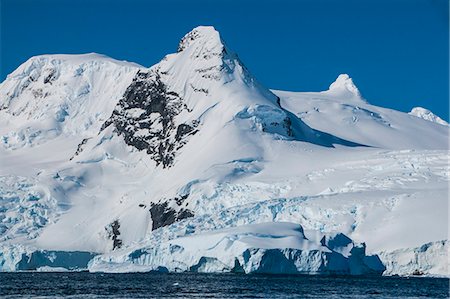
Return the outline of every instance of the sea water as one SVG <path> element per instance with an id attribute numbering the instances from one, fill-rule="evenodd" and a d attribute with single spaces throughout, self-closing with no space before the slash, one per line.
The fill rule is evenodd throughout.
<path id="1" fill-rule="evenodd" d="M 81 298 L 449 298 L 449 280 L 445 278 L 403 277 L 368 277 L 334 276 L 280 275 L 211 274 L 185 273 L 166 274 L 162 273 L 144 273 L 110 274 L 79 272 L 46 273 L 32 272 L 21 272 L 17 273 L 0 273 L 0 298 L 53 298 L 58 297 Z"/>

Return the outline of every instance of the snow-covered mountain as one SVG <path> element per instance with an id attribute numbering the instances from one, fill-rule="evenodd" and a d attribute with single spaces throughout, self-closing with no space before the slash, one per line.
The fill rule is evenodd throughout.
<path id="1" fill-rule="evenodd" d="M 182 38 L 177 51 L 150 68 L 97 55 L 49 55 L 33 57 L 8 76 L 0 86 L 0 268 L 4 271 L 47 267 L 73 269 L 87 267 L 92 271 L 220 271 L 293 273 L 409 274 L 416 273 L 447 275 L 448 147 L 449 127 L 401 112 L 374 106 L 364 99 L 348 75 L 340 75 L 326 92 L 291 92 L 271 90 L 260 84 L 212 27 L 197 27 Z"/>
<path id="2" fill-rule="evenodd" d="M 408 114 L 427 120 L 433 122 L 448 126 L 449 124 L 445 121 L 443 120 L 439 117 L 429 110 L 421 107 L 414 107 Z"/>

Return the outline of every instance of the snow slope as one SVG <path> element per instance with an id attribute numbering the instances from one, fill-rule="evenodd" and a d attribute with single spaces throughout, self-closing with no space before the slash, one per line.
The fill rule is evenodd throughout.
<path id="1" fill-rule="evenodd" d="M 397 111 L 369 105 L 347 74 L 339 76 L 328 91 L 307 93 L 272 91 L 261 85 L 227 46 L 214 28 L 200 26 L 183 37 L 176 53 L 168 55 L 159 63 L 148 68 L 94 54 L 38 56 L 24 63 L 0 85 L 0 136 L 0 269 L 5 270 L 89 267 L 91 271 L 137 271 L 160 270 L 329 273 L 365 274 L 370 273 L 407 274 L 447 275 L 448 264 L 442 265 L 447 243 L 448 183 L 448 127 Z M 81 260 L 51 264 L 46 256 L 63 256 L 67 252 Z M 28 257 L 39 256 L 39 265 L 21 262 L 22 252 Z M 97 255 L 87 266 L 84 260 L 89 252 Z M 405 255 L 423 257 L 405 263 Z"/>
<path id="2" fill-rule="evenodd" d="M 47 55 L 32 57 L 11 74 L 1 83 L 0 92 L 0 109 L 3 113 L 0 125 L 3 147 L 15 149 L 39 144 L 62 134 L 72 137 L 77 135 L 81 137 L 98 132 L 102 122 L 111 115 L 114 106 L 130 82 L 139 66 L 135 64 L 119 61 L 97 54 L 87 54 L 83 55 Z"/>
<path id="3" fill-rule="evenodd" d="M 281 99 L 281 106 L 290 111 L 311 127 L 327 132 L 348 140 L 373 147 L 388 149 L 448 149 L 448 127 L 437 125 L 442 123 L 431 113 L 419 113 L 417 109 L 408 114 L 401 112 L 371 105 L 363 98 L 349 76 L 344 74 L 338 77 L 336 81 L 331 84 L 329 90 L 321 92 L 296 92 L 274 91 Z M 421 120 L 412 116 L 419 116 Z M 423 120 L 436 120 L 429 122 Z M 428 115 L 428 118 L 423 115 Z"/>

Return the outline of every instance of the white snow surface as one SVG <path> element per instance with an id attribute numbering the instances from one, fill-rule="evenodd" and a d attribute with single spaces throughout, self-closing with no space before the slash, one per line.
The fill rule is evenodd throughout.
<path id="1" fill-rule="evenodd" d="M 345 234 L 353 244 L 364 244 L 365 255 L 378 255 L 386 268 L 385 274 L 409 275 L 418 272 L 428 275 L 448 275 L 448 234 L 449 128 L 438 121 L 372 105 L 362 97 L 349 75 L 340 75 L 326 92 L 293 92 L 270 90 L 260 84 L 226 45 L 213 27 L 200 26 L 182 38 L 177 53 L 168 55 L 159 63 L 149 68 L 95 54 L 77 55 L 48 55 L 33 57 L 18 68 L 0 86 L 0 259 L 0 270 L 20 270 L 20 252 L 77 252 L 69 264 L 63 256 L 59 265 L 46 264 L 47 254 L 35 253 L 41 261 L 36 269 L 49 270 L 53 267 L 77 269 L 85 262 L 73 263 L 77 257 L 86 258 L 86 251 L 100 254 L 89 263 L 91 271 L 145 271 L 165 268 L 169 270 L 232 271 L 236 258 L 244 272 L 293 272 L 292 261 L 298 273 L 326 273 L 331 270 L 319 267 L 325 256 L 338 257 L 341 270 L 367 273 L 363 254 L 357 262 L 348 263 L 350 247 L 332 249 L 319 243 L 323 237 Z M 152 154 L 127 143 L 115 124 L 104 126 L 112 114 L 126 110 L 127 128 L 134 132 L 133 139 L 164 131 L 165 118 L 154 111 L 147 117 L 142 107 L 127 107 L 120 103 L 139 74 L 148 74 L 146 79 L 161 83 L 174 100 L 167 106 L 175 112 L 164 142 L 174 144 L 172 164 L 166 166 L 157 163 Z M 149 210 L 157 204 L 163 207 L 159 213 L 189 211 L 193 216 L 153 229 L 156 222 Z M 260 267 L 265 253 L 273 248 L 278 250 L 275 257 L 269 254 L 268 260 L 279 261 L 280 255 L 293 257 L 285 268 Z M 179 139 L 176 128 L 187 124 L 197 131 Z M 119 235 L 112 236 L 114 223 L 118 224 Z M 250 250 L 252 258 L 244 262 L 245 250 Z M 115 248 L 114 238 L 121 240 L 120 248 Z M 132 252 L 143 252 L 140 258 L 133 258 Z M 133 127 L 148 121 L 152 126 Z M 183 251 L 172 251 L 175 245 Z M 161 141 L 152 139 L 151 146 Z M 221 245 L 210 249 L 212 243 Z"/>
<path id="2" fill-rule="evenodd" d="M 90 134 L 97 133 L 101 125 L 111 114 L 114 107 L 140 66 L 133 63 L 118 61 L 102 55 L 94 54 L 82 55 L 45 55 L 32 57 L 7 77 L 0 85 L 0 109 L 1 113 L 0 126 L 1 146 L 8 149 L 16 149 L 35 146 L 61 135 L 70 137 L 73 141 L 74 136 L 78 136 L 79 140 Z"/>
<path id="3" fill-rule="evenodd" d="M 438 123 L 442 125 L 448 126 L 449 124 L 445 121 L 439 117 L 429 110 L 421 107 L 414 107 L 408 114 L 427 120 L 433 122 Z"/>

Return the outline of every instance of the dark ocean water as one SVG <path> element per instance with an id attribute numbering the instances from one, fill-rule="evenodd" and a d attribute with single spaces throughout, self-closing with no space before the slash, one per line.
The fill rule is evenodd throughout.
<path id="1" fill-rule="evenodd" d="M 51 298 L 58 297 L 81 298 L 448 298 L 449 292 L 449 279 L 423 278 L 375 277 L 322 276 L 276 275 L 210 274 L 197 274 L 191 273 L 169 274 L 140 273 L 123 274 L 58 273 L 0 273 L 0 297 L 5 298 Z"/>

